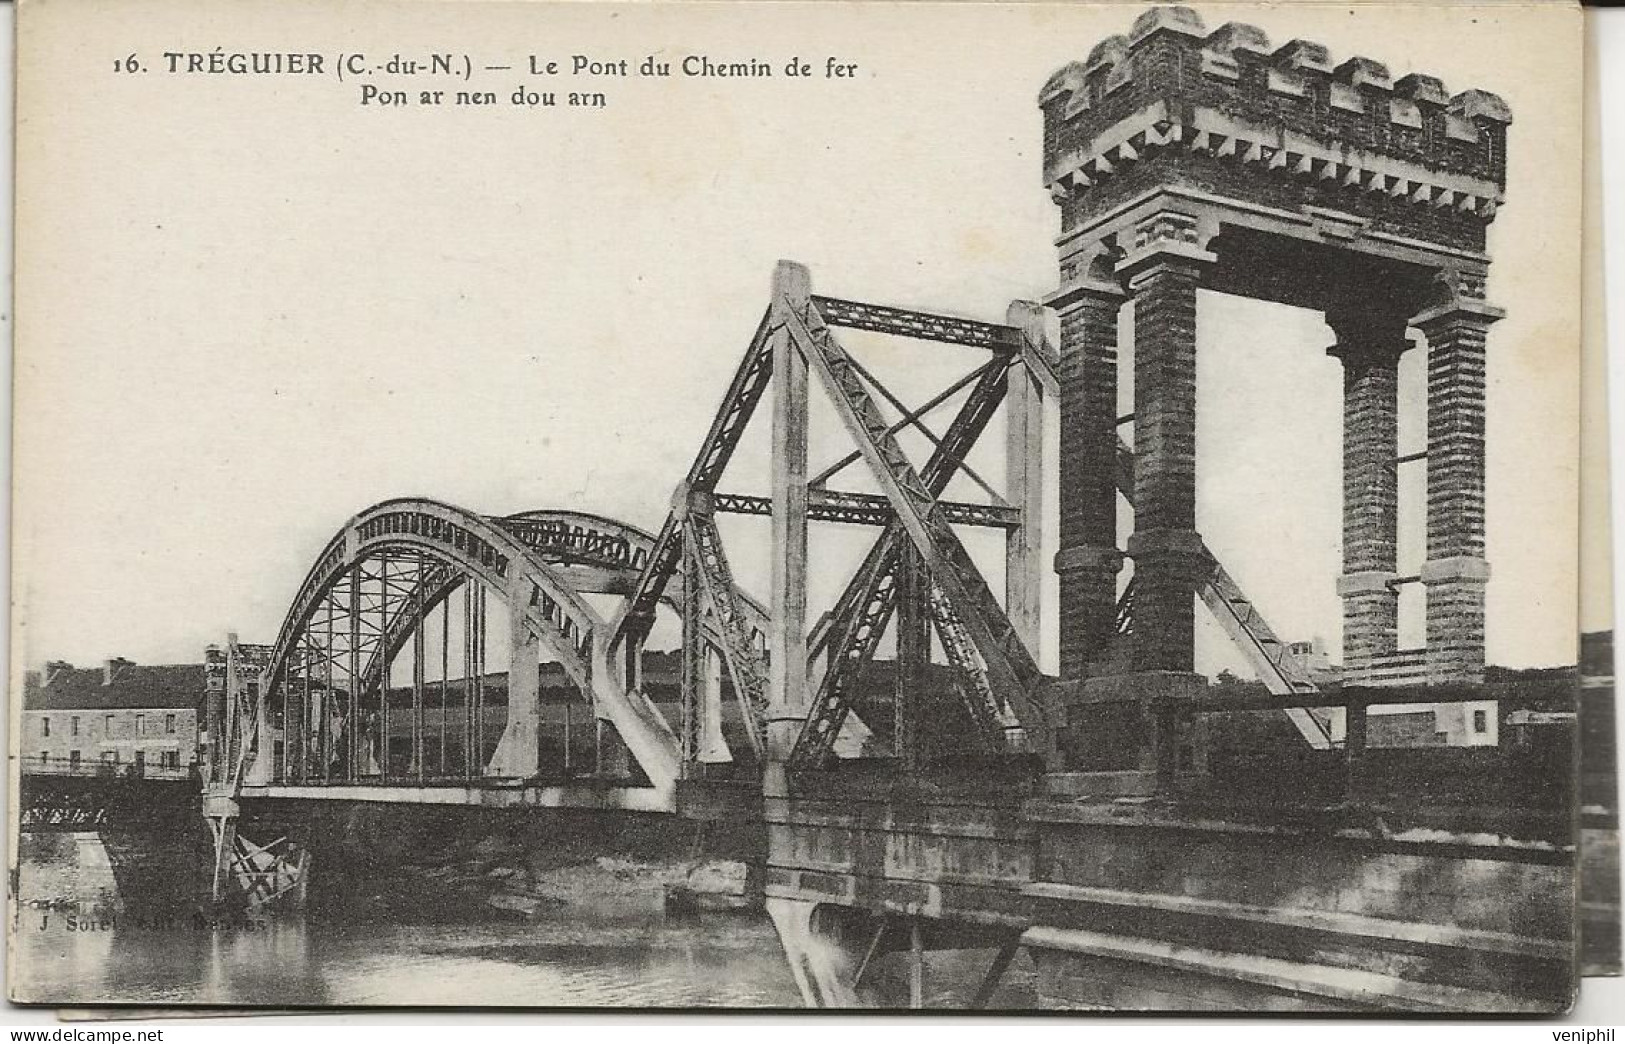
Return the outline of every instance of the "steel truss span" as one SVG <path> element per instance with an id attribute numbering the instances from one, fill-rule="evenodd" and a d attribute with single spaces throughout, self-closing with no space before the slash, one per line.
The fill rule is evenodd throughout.
<path id="1" fill-rule="evenodd" d="M 582 783 L 655 791 L 637 803 L 672 806 L 680 778 L 757 777 L 769 762 L 802 773 L 854 755 L 890 758 L 913 768 L 936 749 L 1064 767 L 1052 682 L 1038 667 L 1044 397 L 1056 395 L 1058 357 L 1039 306 L 1018 301 L 998 324 L 811 294 L 805 268 L 781 262 L 770 300 L 657 533 L 579 510 L 536 510 L 491 517 L 423 497 L 382 501 L 351 518 L 327 544 L 298 588 L 273 647 L 232 646 L 218 690 L 226 696 L 208 781 L 212 793 L 233 801 L 247 788 L 377 787 L 579 795 Z M 962 374 L 919 405 L 908 405 L 835 336 L 838 328 L 884 334 L 932 351 L 981 350 Z M 806 603 L 807 529 L 813 523 L 876 527 L 876 539 L 830 607 L 811 618 Z M 1273 634 L 1218 564 L 1202 594 L 1233 618 L 1232 636 L 1297 694 L 1307 689 Z M 754 600 L 736 580 L 718 515 L 760 516 L 771 521 L 772 605 Z M 768 497 L 720 487 L 745 429 L 764 402 L 771 412 L 773 489 Z M 806 465 L 807 401 L 813 383 L 827 392 L 851 451 L 813 476 Z M 681 624 L 679 670 L 646 679 L 644 647 L 663 604 Z M 967 526 L 1002 534 L 1006 547 L 1003 597 L 997 597 L 957 532 Z M 1004 489 L 994 489 L 966 460 L 1003 415 Z M 872 664 L 891 633 L 893 681 L 878 704 Z M 877 494 L 834 489 L 826 483 L 845 469 L 866 469 Z M 897 438 L 910 428 L 931 443 L 925 459 L 911 461 Z M 1134 638 L 1133 590 L 1117 606 L 1120 640 Z M 1132 497 L 1134 452 L 1119 445 L 1119 485 Z M 958 476 L 986 494 L 975 502 L 943 496 Z M 1306 735 L 1320 723 L 1297 710 Z"/>

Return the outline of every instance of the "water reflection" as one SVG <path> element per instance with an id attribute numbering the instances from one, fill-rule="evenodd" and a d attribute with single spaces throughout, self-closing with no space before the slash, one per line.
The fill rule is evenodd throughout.
<path id="1" fill-rule="evenodd" d="M 720 913 L 682 924 L 666 920 L 658 894 L 635 900 L 619 894 L 598 902 L 581 895 L 526 922 L 405 924 L 410 914 L 383 915 L 371 908 L 257 919 L 242 925 L 210 924 L 187 910 L 125 912 L 106 922 L 64 910 L 17 909 L 15 981 L 19 999 L 56 1003 L 268 1005 L 739 1007 L 797 1007 L 800 1001 L 772 927 L 765 917 Z M 23 897 L 30 875 L 25 864 Z"/>
<path id="2" fill-rule="evenodd" d="M 617 860 L 554 868 L 543 877 L 551 905 L 539 905 L 528 919 L 511 917 L 480 899 L 483 889 L 457 891 L 445 868 L 415 871 L 393 879 L 376 875 L 348 876 L 314 891 L 307 910 L 234 922 L 201 916 L 194 901 L 125 895 L 123 910 L 110 916 L 81 914 L 105 888 L 78 841 L 62 835 L 23 846 L 19 890 L 23 903 L 55 903 L 55 908 L 14 907 L 14 984 L 19 1000 L 66 1005 L 372 1006 L 655 1007 L 799 1008 L 801 1000 L 772 924 L 764 914 L 703 912 L 697 918 L 667 919 L 658 879 L 634 873 L 616 878 Z M 924 995 L 928 1008 L 961 1008 L 985 975 L 993 950 L 935 951 L 927 957 Z M 864 1000 L 882 1006 L 905 1006 L 910 992 L 908 956 L 905 952 L 876 955 L 866 978 Z M 1034 970 L 1019 957 L 992 998 L 994 1008 L 1027 1009 L 1036 1003 Z M 492 880 L 483 862 L 473 880 Z"/>

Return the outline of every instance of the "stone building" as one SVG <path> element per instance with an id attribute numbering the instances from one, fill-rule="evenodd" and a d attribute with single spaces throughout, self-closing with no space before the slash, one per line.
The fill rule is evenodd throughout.
<path id="1" fill-rule="evenodd" d="M 50 661 L 43 671 L 29 671 L 25 677 L 21 731 L 17 747 L 24 773 L 87 773 L 100 770 L 176 778 L 187 776 L 198 760 L 199 741 L 198 710 L 204 690 L 203 664 L 143 666 L 121 658 L 108 660 L 100 668 L 77 668 L 63 661 Z"/>
<path id="2" fill-rule="evenodd" d="M 1368 724 L 1367 745 L 1373 747 L 1479 746 L 1492 747 L 1498 743 L 1499 735 L 1498 705 L 1492 699 L 1467 703 L 1447 703 L 1417 707 L 1396 706 L 1371 708 Z"/>

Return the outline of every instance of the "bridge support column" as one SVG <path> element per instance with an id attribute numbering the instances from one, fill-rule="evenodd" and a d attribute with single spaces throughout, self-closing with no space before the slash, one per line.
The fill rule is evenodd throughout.
<path id="1" fill-rule="evenodd" d="M 224 741 L 226 732 L 227 666 L 226 654 L 215 644 L 205 648 L 205 716 L 204 779 L 211 784 L 225 781 L 227 745 Z"/>
<path id="2" fill-rule="evenodd" d="M 273 781 L 277 768 L 274 752 L 276 748 L 276 734 L 271 725 L 269 695 L 257 680 L 249 690 L 255 702 L 255 715 L 252 723 L 253 735 L 244 737 L 242 743 L 254 743 L 253 756 L 245 772 L 245 781 L 252 785 L 268 785 Z"/>
<path id="3" fill-rule="evenodd" d="M 210 820 L 214 837 L 214 860 L 211 877 L 211 900 L 216 903 L 224 901 L 228 893 L 236 847 L 236 817 L 223 817 Z"/>
<path id="4" fill-rule="evenodd" d="M 723 699 L 722 657 L 714 646 L 707 645 L 704 652 L 699 711 L 701 716 L 699 740 L 699 760 L 707 763 L 731 761 L 731 754 L 722 729 Z"/>
<path id="5" fill-rule="evenodd" d="M 511 598 L 508 610 L 510 634 L 509 639 L 508 698 L 506 726 L 486 770 L 486 775 L 507 778 L 529 779 L 539 774 L 540 694 L 539 674 L 540 662 L 540 640 L 525 623 L 525 605 L 521 596 Z"/>
<path id="6" fill-rule="evenodd" d="M 926 750 L 924 742 L 929 734 L 920 728 L 924 698 L 929 691 L 931 628 L 927 607 L 930 596 L 930 579 L 923 562 L 914 547 L 900 549 L 894 576 L 898 592 L 895 604 L 895 637 L 896 643 L 893 697 L 893 750 L 904 771 L 917 772 L 934 751 Z"/>
<path id="7" fill-rule="evenodd" d="M 1060 578 L 1059 643 L 1061 678 L 1068 680 L 1082 679 L 1088 663 L 1107 656 L 1116 633 L 1116 579 L 1124 559 L 1117 545 L 1117 470 L 1118 313 L 1125 297 L 1115 280 L 1086 275 L 1071 280 L 1048 301 L 1061 316 L 1061 348 L 1058 368 L 1060 441 L 1059 547 L 1053 567 Z"/>
<path id="8" fill-rule="evenodd" d="M 1344 368 L 1343 449 L 1343 573 L 1336 586 L 1343 603 L 1343 661 L 1345 681 L 1367 681 L 1379 660 L 1398 651 L 1397 541 L 1398 361 L 1407 346 L 1405 316 L 1381 313 L 1378 302 L 1363 301 L 1342 311 L 1329 311 L 1326 318 L 1338 341 L 1328 352 L 1342 361 Z"/>
<path id="9" fill-rule="evenodd" d="M 111 856 L 100 832 L 73 836 L 76 860 L 75 889 L 82 910 L 87 906 L 91 909 L 113 907 L 124 899 L 119 890 Z"/>
<path id="10" fill-rule="evenodd" d="M 217 903 L 222 902 L 229 892 L 237 845 L 237 828 L 240 807 L 230 797 L 206 794 L 203 799 L 203 811 L 213 839 L 213 863 L 211 873 L 211 900 Z"/>
<path id="11" fill-rule="evenodd" d="M 1192 768 L 1182 750 L 1188 738 L 1181 733 L 1180 704 L 1206 694 L 1207 681 L 1195 672 L 1144 671 L 1086 679 L 1066 695 L 1070 768 L 1080 772 L 1104 774 L 1090 786 L 1088 797 L 1146 795 L 1168 785 L 1178 773 Z"/>
<path id="12" fill-rule="evenodd" d="M 1006 534 L 1006 612 L 1015 630 L 1035 658 L 1040 654 L 1041 587 L 1044 462 L 1043 389 L 1038 374 L 1026 365 L 1017 365 L 1008 372 L 1005 408 L 1007 412 L 1006 451 L 1006 499 L 1021 512 L 1021 524 Z M 1012 302 L 1007 311 L 1007 323 L 1021 330 L 1029 351 L 1046 351 L 1044 308 L 1029 301 Z"/>
<path id="13" fill-rule="evenodd" d="M 1136 569 L 1134 664 L 1136 671 L 1193 671 L 1195 595 L 1208 561 L 1195 527 L 1197 290 L 1214 255 L 1199 245 L 1197 217 L 1165 210 L 1140 223 L 1135 232 L 1135 248 L 1116 268 L 1127 277 L 1134 300 L 1135 433 L 1135 531 L 1128 544 Z"/>
<path id="14" fill-rule="evenodd" d="M 859 1006 L 858 996 L 851 986 L 853 971 L 850 955 L 834 940 L 818 933 L 814 921 L 817 903 L 769 896 L 766 900 L 766 908 L 775 926 L 805 1006 L 812 1008 L 854 1008 Z"/>
<path id="15" fill-rule="evenodd" d="M 808 494 L 808 361 L 782 328 L 773 336 L 771 631 L 769 638 L 769 681 L 764 784 L 769 794 L 786 792 L 783 770 L 808 715 L 807 669 L 806 590 Z M 784 324 L 787 312 L 804 312 L 811 304 L 811 277 L 805 266 L 781 260 L 774 271 L 771 301 L 777 323 Z"/>
<path id="16" fill-rule="evenodd" d="M 1427 678 L 1430 683 L 1483 681 L 1485 661 L 1485 622 L 1484 591 L 1490 572 L 1484 553 L 1485 448 L 1484 443 L 1485 358 L 1488 327 L 1505 313 L 1485 302 L 1483 274 L 1448 273 L 1445 280 L 1448 290 L 1445 300 L 1411 320 L 1428 341 L 1428 401 L 1427 556 L 1420 575 L 1426 589 Z"/>
<path id="17" fill-rule="evenodd" d="M 1170 782 L 1182 763 L 1176 704 L 1202 692 L 1206 682 L 1195 672 L 1195 593 L 1214 567 L 1196 528 L 1196 405 L 1197 292 L 1217 258 L 1204 247 L 1214 227 L 1198 215 L 1165 210 L 1136 222 L 1122 259 L 1109 265 L 1111 251 L 1069 260 L 1063 267 L 1064 288 L 1052 300 L 1062 311 L 1062 546 L 1055 565 L 1062 576 L 1062 677 L 1067 716 L 1069 767 L 1101 775 L 1094 785 L 1119 794 L 1148 794 Z M 1126 545 L 1135 567 L 1132 672 L 1087 678 L 1088 664 L 1105 654 L 1116 634 L 1115 576 L 1122 561 L 1115 546 L 1118 463 L 1115 349 L 1119 278 L 1126 281 L 1133 303 L 1135 528 Z"/>

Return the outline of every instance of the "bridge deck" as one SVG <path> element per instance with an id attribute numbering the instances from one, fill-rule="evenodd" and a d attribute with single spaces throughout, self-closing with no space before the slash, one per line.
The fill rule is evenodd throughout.
<path id="1" fill-rule="evenodd" d="M 430 785 L 372 785 L 362 784 L 243 786 L 241 799 L 280 799 L 358 802 L 389 804 L 458 805 L 498 808 L 574 808 L 650 812 L 670 812 L 675 810 L 672 793 L 655 788 L 588 782 L 552 785 L 529 785 L 493 781 Z"/>

